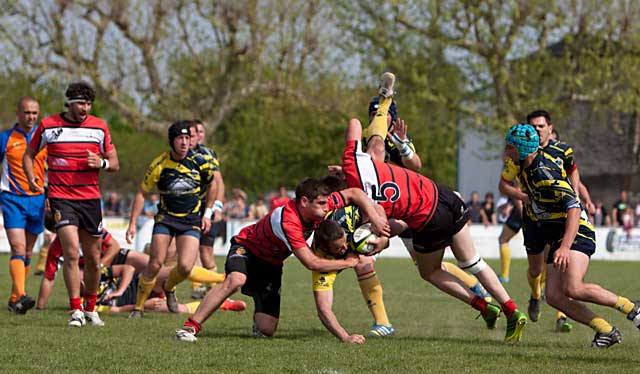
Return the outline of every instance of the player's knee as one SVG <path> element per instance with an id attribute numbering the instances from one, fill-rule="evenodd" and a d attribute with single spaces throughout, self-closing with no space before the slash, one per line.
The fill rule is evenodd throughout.
<path id="1" fill-rule="evenodd" d="M 180 274 L 183 276 L 188 276 L 193 268 L 193 264 L 183 263 L 185 262 L 179 262 L 176 266 L 176 268 L 179 274 Z"/>
<path id="2" fill-rule="evenodd" d="M 245 284 L 247 278 L 245 274 L 238 272 L 230 272 L 232 273 L 228 274 L 223 283 L 223 286 L 235 291 L 237 289 Z"/>
<path id="3" fill-rule="evenodd" d="M 277 329 L 277 320 L 274 322 L 270 321 L 266 321 L 256 322 L 255 326 L 254 335 L 256 337 L 272 337 L 275 333 Z"/>
<path id="4" fill-rule="evenodd" d="M 583 284 L 579 284 L 575 282 L 571 282 L 569 283 L 564 285 L 563 288 L 564 293 L 567 297 L 578 300 L 582 300 L 583 298 L 584 292 L 584 286 Z"/>
<path id="5" fill-rule="evenodd" d="M 466 271 L 474 275 L 478 274 L 487 267 L 486 262 L 477 254 L 468 261 L 458 261 L 458 265 L 461 269 Z"/>
<path id="6" fill-rule="evenodd" d="M 562 291 L 555 288 L 546 288 L 545 291 L 545 297 L 547 304 L 557 309 L 560 304 L 561 299 L 565 297 Z"/>

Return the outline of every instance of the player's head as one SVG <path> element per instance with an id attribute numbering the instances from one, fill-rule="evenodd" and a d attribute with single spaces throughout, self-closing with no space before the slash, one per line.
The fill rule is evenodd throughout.
<path id="1" fill-rule="evenodd" d="M 327 186 L 321 180 L 314 178 L 307 178 L 300 183 L 296 188 L 295 195 L 296 202 L 304 218 L 318 220 L 323 218 L 327 212 L 327 197 L 331 192 Z"/>
<path id="2" fill-rule="evenodd" d="M 317 248 L 332 256 L 339 258 L 344 256 L 348 249 L 348 245 L 346 233 L 339 223 L 333 220 L 323 220 L 314 233 L 314 240 Z"/>
<path id="3" fill-rule="evenodd" d="M 206 131 L 205 126 L 202 120 L 198 119 L 194 119 L 193 121 L 194 121 L 196 125 L 197 139 L 197 144 L 203 144 L 205 143 Z"/>
<path id="4" fill-rule="evenodd" d="M 551 134 L 553 130 L 553 126 L 550 115 L 547 111 L 543 110 L 535 110 L 527 115 L 527 123 L 532 125 L 536 130 L 540 138 L 540 144 L 543 148 L 546 146 L 551 138 Z"/>
<path id="5" fill-rule="evenodd" d="M 334 192 L 342 190 L 347 188 L 347 186 L 344 180 L 336 176 L 332 175 L 328 175 L 322 178 L 322 182 L 329 188 L 329 191 Z"/>
<path id="6" fill-rule="evenodd" d="M 393 100 L 389 108 L 388 113 L 388 128 L 397 121 L 398 116 L 397 112 L 397 108 L 395 100 Z M 369 106 L 369 110 L 368 110 L 370 121 L 377 111 L 379 107 L 379 97 L 377 96 L 370 101 Z"/>
<path id="7" fill-rule="evenodd" d="M 187 153 L 189 149 L 190 145 L 191 131 L 190 133 L 191 124 L 187 121 L 177 121 L 170 125 L 168 132 L 168 137 L 169 143 L 173 151 L 182 159 Z"/>
<path id="8" fill-rule="evenodd" d="M 189 147 L 191 150 L 195 150 L 198 146 L 199 142 L 198 141 L 197 126 L 197 122 L 194 120 L 184 120 L 189 126 L 190 137 L 189 142 Z"/>
<path id="9" fill-rule="evenodd" d="M 16 112 L 19 126 L 25 129 L 30 130 L 34 126 L 37 121 L 39 113 L 39 104 L 33 97 L 25 96 L 19 99 L 16 110 Z"/>
<path id="10" fill-rule="evenodd" d="M 87 82 L 76 82 L 69 85 L 65 93 L 66 100 L 65 101 L 65 105 L 68 109 L 68 114 L 71 120 L 78 122 L 81 122 L 85 120 L 91 109 L 92 104 L 95 98 L 95 91 Z"/>
<path id="11" fill-rule="evenodd" d="M 529 124 L 516 124 L 509 129 L 506 134 L 505 139 L 507 147 L 513 147 L 514 150 L 517 150 L 519 160 L 521 161 L 531 154 L 537 151 L 540 144 L 538 134 L 535 128 Z"/>

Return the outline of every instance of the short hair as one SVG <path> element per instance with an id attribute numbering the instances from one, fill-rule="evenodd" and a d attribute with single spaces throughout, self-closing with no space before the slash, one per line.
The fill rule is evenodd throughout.
<path id="1" fill-rule="evenodd" d="M 95 98 L 95 90 L 87 83 L 82 81 L 80 82 L 71 83 L 68 87 L 65 94 L 67 101 L 75 99 L 85 100 L 91 102 L 93 102 Z"/>
<path id="2" fill-rule="evenodd" d="M 552 124 L 551 117 L 549 113 L 547 111 L 539 109 L 532 112 L 527 115 L 526 120 L 528 124 L 530 124 L 532 119 L 535 118 L 540 117 L 544 117 L 546 121 L 548 124 Z"/>
<path id="3" fill-rule="evenodd" d="M 30 96 L 24 96 L 20 98 L 17 103 L 17 108 L 21 109 L 24 103 L 31 102 L 39 103 L 38 102 L 35 98 L 34 98 Z"/>
<path id="4" fill-rule="evenodd" d="M 298 184 L 295 191 L 295 195 L 296 203 L 299 203 L 303 196 L 312 201 L 316 199 L 320 195 L 329 195 L 331 192 L 326 184 L 324 184 L 321 180 L 314 178 L 306 178 Z"/>
<path id="5" fill-rule="evenodd" d="M 328 249 L 331 243 L 341 238 L 345 235 L 345 232 L 341 225 L 336 221 L 329 219 L 321 222 L 317 228 L 314 233 L 314 237 L 316 248 L 323 249 Z"/>
<path id="6" fill-rule="evenodd" d="M 560 136 L 558 132 L 555 128 L 555 126 L 552 130 L 552 134 L 556 135 L 555 136 L 555 138 L 558 142 L 560 140 Z"/>
<path id="7" fill-rule="evenodd" d="M 347 188 L 347 186 L 344 180 L 336 176 L 330 175 L 328 175 L 322 178 L 322 182 L 328 187 L 331 192 L 336 192 Z"/>

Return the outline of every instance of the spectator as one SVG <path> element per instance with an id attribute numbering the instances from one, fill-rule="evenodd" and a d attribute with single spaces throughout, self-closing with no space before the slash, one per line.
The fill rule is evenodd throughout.
<path id="1" fill-rule="evenodd" d="M 248 208 L 246 203 L 247 195 L 245 192 L 238 188 L 234 188 L 232 192 L 233 197 L 231 201 L 228 206 L 227 212 L 228 218 L 233 219 L 245 219 L 248 215 Z"/>
<path id="2" fill-rule="evenodd" d="M 501 196 L 496 205 L 496 209 L 497 223 L 502 224 L 507 222 L 513 208 L 514 208 L 513 204 L 509 198 Z"/>
<path id="3" fill-rule="evenodd" d="M 486 227 L 492 223 L 493 225 L 497 224 L 497 220 L 495 211 L 494 196 L 490 191 L 485 194 L 485 200 L 482 204 L 482 208 L 481 212 L 482 216 L 482 220 Z"/>
<path id="4" fill-rule="evenodd" d="M 287 190 L 284 186 L 280 186 L 279 191 L 279 195 L 274 196 L 271 200 L 270 204 L 271 206 L 271 210 L 273 210 L 279 207 L 284 205 L 288 202 L 290 198 L 287 194 Z"/>
<path id="5" fill-rule="evenodd" d="M 104 211 L 105 216 L 119 216 L 123 214 L 121 206 L 121 200 L 117 192 L 111 192 L 108 199 L 104 202 Z"/>
<path id="6" fill-rule="evenodd" d="M 622 190 L 620 193 L 620 199 L 615 202 L 613 206 L 611 215 L 613 222 L 613 226 L 623 226 L 623 216 L 627 208 L 631 206 L 626 190 Z"/>
<path id="7" fill-rule="evenodd" d="M 611 224 L 611 219 L 608 214 L 606 209 L 603 204 L 603 201 L 599 198 L 596 203 L 595 211 L 594 216 L 594 222 L 595 226 L 604 226 L 602 225 L 610 226 Z"/>
<path id="8" fill-rule="evenodd" d="M 259 198 L 258 196 L 256 203 L 250 205 L 249 212 L 248 219 L 251 220 L 258 220 L 260 219 L 269 213 L 269 211 L 262 196 L 260 196 Z"/>
<path id="9" fill-rule="evenodd" d="M 631 237 L 632 228 L 634 227 L 634 212 L 631 206 L 629 205 L 628 204 L 622 215 L 622 223 L 623 229 L 627 235 L 627 239 L 630 239 Z"/>
<path id="10" fill-rule="evenodd" d="M 157 214 L 158 210 L 159 195 L 156 193 L 151 193 L 148 198 L 144 203 L 143 208 L 143 215 L 149 217 L 153 217 Z"/>
<path id="11" fill-rule="evenodd" d="M 479 195 L 477 191 L 473 191 L 471 194 L 471 200 L 467 202 L 467 207 L 470 212 L 470 223 L 482 223 L 482 211 L 483 207 L 479 200 Z"/>

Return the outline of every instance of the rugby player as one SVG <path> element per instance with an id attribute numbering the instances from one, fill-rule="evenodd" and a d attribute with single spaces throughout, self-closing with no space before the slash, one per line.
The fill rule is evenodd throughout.
<path id="1" fill-rule="evenodd" d="M 584 279 L 588 268 L 590 257 L 595 251 L 595 230 L 589 222 L 573 188 L 577 183 L 572 183 L 564 165 L 558 162 L 557 156 L 540 147 L 539 134 L 533 126 L 528 124 L 519 124 L 511 127 L 506 134 L 505 141 L 506 166 L 503 175 L 505 180 L 519 179 L 522 190 L 520 197 L 526 205 L 525 214 L 531 225 L 525 223 L 526 245 L 533 248 L 542 248 L 546 245 L 551 246 L 547 258 L 546 300 L 551 305 L 578 322 L 590 326 L 596 333 L 591 345 L 598 348 L 606 348 L 622 341 L 621 332 L 586 307 L 583 301 L 614 308 L 622 312 L 640 328 L 640 303 L 615 294 L 594 283 L 586 283 Z"/>
<path id="2" fill-rule="evenodd" d="M 23 159 L 23 166 L 31 192 L 40 192 L 44 190 L 38 175 L 34 173 L 34 159 L 43 148 L 47 146 L 48 158 L 48 201 L 55 220 L 55 228 L 63 248 L 65 261 L 63 267 L 63 272 L 68 292 L 71 315 L 67 325 L 81 328 L 87 321 L 94 326 L 103 326 L 104 323 L 95 309 L 100 273 L 100 255 L 99 244 L 102 228 L 101 196 L 99 185 L 99 170 L 114 172 L 120 169 L 116 150 L 111 140 L 109 129 L 105 121 L 89 114 L 95 97 L 95 90 L 85 82 L 69 84 L 65 94 L 67 111 L 43 119 L 32 138 Z M 80 244 L 84 250 L 84 264 L 85 306 L 81 302 L 79 265 Z"/>
<path id="3" fill-rule="evenodd" d="M 29 272 L 33 247 L 39 234 L 44 231 L 43 220 L 45 205 L 45 195 L 43 190 L 32 192 L 23 169 L 23 157 L 29 142 L 37 128 L 36 124 L 39 113 L 39 104 L 35 99 L 25 96 L 18 101 L 16 112 L 18 122 L 11 128 L 0 133 L 0 160 L 2 164 L 2 175 L 0 183 L 0 204 L 2 208 L 3 219 L 11 254 L 9 265 L 10 274 L 12 279 L 12 289 L 8 304 L 8 310 L 13 313 L 24 314 L 35 305 L 35 300 L 26 294 L 25 285 Z M 44 182 L 44 164 L 47 154 L 45 147 L 35 156 L 34 165 L 34 171 L 37 177 L 40 188 Z"/>
<path id="4" fill-rule="evenodd" d="M 348 189 L 332 193 L 327 185 L 320 180 L 309 178 L 301 182 L 296 189 L 296 198 L 285 205 L 277 208 L 256 223 L 242 229 L 239 234 L 232 238 L 225 268 L 227 276 L 224 282 L 214 287 L 209 291 L 193 316 L 187 320 L 182 328 L 176 331 L 176 338 L 181 341 L 195 342 L 203 324 L 220 306 L 225 299 L 241 288 L 243 293 L 253 297 L 254 303 L 254 337 L 270 337 L 276 332 L 280 311 L 280 295 L 283 261 L 293 253 L 311 271 L 329 272 L 355 266 L 358 261 L 358 256 L 352 253 L 343 259 L 323 259 L 314 254 L 307 244 L 306 240 L 328 212 L 352 204 L 359 206 L 372 222 L 373 231 L 382 236 L 376 243 L 377 249 L 388 245 L 389 228 L 386 217 L 376 208 L 360 189 Z"/>
<path id="5" fill-rule="evenodd" d="M 174 236 L 178 260 L 163 287 L 166 296 L 167 306 L 170 311 L 177 313 L 179 309 L 174 287 L 188 277 L 196 261 L 201 231 L 209 231 L 211 214 L 200 216 L 201 207 L 203 203 L 200 199 L 200 192 L 204 185 L 208 187 L 206 206 L 210 207 L 213 203 L 213 175 L 212 164 L 199 155 L 190 150 L 191 124 L 187 121 L 176 121 L 168 128 L 168 139 L 171 150 L 163 153 L 152 161 L 134 199 L 126 236 L 127 242 L 131 244 L 136 232 L 136 221 L 142 210 L 146 194 L 156 187 L 160 194 L 159 210 L 156 216 L 152 235 L 150 260 L 140 278 L 136 305 L 129 318 L 142 318 L 145 302 L 156 282 L 157 275 L 165 261 L 167 250 Z"/>

